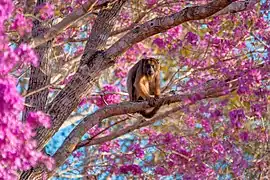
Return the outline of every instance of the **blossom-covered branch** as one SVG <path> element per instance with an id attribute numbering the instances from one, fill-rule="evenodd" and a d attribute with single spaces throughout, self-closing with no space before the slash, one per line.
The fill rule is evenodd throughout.
<path id="1" fill-rule="evenodd" d="M 258 0 L 245 0 L 241 1 L 236 1 L 230 4 L 230 5 L 218 12 L 213 15 L 214 16 L 222 15 L 230 13 L 235 13 L 245 11 L 250 9 L 254 7 L 253 6 L 259 2 Z"/>
<path id="2" fill-rule="evenodd" d="M 115 43 L 108 49 L 106 53 L 106 57 L 111 58 L 118 56 L 124 52 L 133 45 L 153 35 L 163 32 L 167 31 L 169 29 L 188 21 L 194 20 L 198 20 L 206 18 L 214 14 L 229 5 L 233 1 L 227 0 L 216 0 L 218 1 L 213 1 L 207 4 L 199 6 L 188 7 L 176 13 L 167 16 L 161 17 L 156 18 L 134 28 L 125 35 Z"/>
<path id="3" fill-rule="evenodd" d="M 78 8 L 68 15 L 61 21 L 53 26 L 45 33 L 43 37 L 36 37 L 32 39 L 30 44 L 32 48 L 35 48 L 41 45 L 54 38 L 61 32 L 65 29 L 72 25 L 75 22 L 80 19 L 85 17 L 88 14 L 94 10 L 95 10 L 107 5 L 107 4 L 113 2 L 110 0 L 104 0 L 100 1 L 96 0 L 90 0 L 83 4 Z"/>
<path id="4" fill-rule="evenodd" d="M 192 7 L 188 7 L 179 12 L 172 15 L 154 19 L 139 26 L 132 30 L 123 37 L 106 51 L 98 52 L 94 55 L 90 56 L 94 49 L 86 47 L 82 61 L 88 65 L 81 66 L 78 71 L 73 77 L 72 81 L 64 88 L 48 106 L 47 112 L 53 117 L 52 120 L 54 124 L 53 128 L 49 130 L 44 129 L 38 133 L 40 146 L 43 147 L 50 137 L 57 131 L 73 110 L 79 103 L 82 97 L 92 88 L 93 84 L 102 71 L 113 65 L 115 58 L 119 56 L 130 47 L 136 43 L 145 39 L 152 35 L 165 31 L 184 22 L 191 20 L 196 20 L 205 18 L 211 15 L 225 7 L 231 3 L 231 1 L 223 0 L 218 0 L 205 5 Z M 97 47 L 98 40 L 90 36 L 87 44 L 93 47 Z M 92 33 L 97 37 L 101 38 L 105 37 L 104 31 L 100 30 L 96 33 Z M 45 133 L 49 136 L 44 137 Z M 104 24 L 104 22 L 99 22 L 100 24 Z M 97 26 L 101 28 L 103 26 L 99 25 Z M 98 36 L 102 33 L 102 36 Z"/>
<path id="5" fill-rule="evenodd" d="M 152 107 L 146 102 L 125 102 L 117 104 L 108 105 L 83 119 L 73 130 L 70 134 L 65 140 L 63 144 L 53 156 L 56 163 L 56 168 L 62 165 L 67 157 L 75 150 L 79 147 L 84 145 L 78 145 L 80 141 L 82 136 L 91 128 L 106 118 L 119 115 L 130 113 L 134 113 Z M 157 106 L 164 104 L 169 104 L 178 102 L 182 102 L 183 106 L 188 105 L 207 98 L 214 98 L 222 96 L 227 94 L 235 90 L 238 84 L 235 79 L 225 82 L 217 81 L 209 86 L 207 83 L 203 88 L 204 91 L 199 91 L 195 93 L 190 94 L 176 95 L 171 96 L 163 97 L 156 101 L 154 105 Z M 168 112 L 162 115 L 157 117 L 157 119 L 163 118 L 169 114 L 167 113 L 172 113 L 176 111 L 176 109 Z M 50 176 L 54 174 L 57 169 L 55 169 L 54 172 L 49 172 Z M 150 122 L 155 122 L 153 121 L 147 121 L 148 123 L 142 125 L 146 125 Z M 141 127 L 140 125 L 135 127 Z M 156 119 L 156 117 L 152 118 Z M 117 135 L 114 136 L 117 137 Z"/>

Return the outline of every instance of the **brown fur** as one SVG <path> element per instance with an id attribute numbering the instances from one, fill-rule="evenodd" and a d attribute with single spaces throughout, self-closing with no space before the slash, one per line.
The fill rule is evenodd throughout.
<path id="1" fill-rule="evenodd" d="M 160 95 L 160 66 L 158 60 L 153 58 L 148 58 L 146 59 L 142 59 L 133 66 L 130 70 L 128 74 L 127 83 L 127 87 L 129 95 L 130 101 L 134 101 L 147 100 L 152 107 L 154 102 Z M 160 107 L 154 107 L 154 109 L 150 111 L 142 111 L 140 112 L 144 117 L 149 118 L 153 117 L 156 113 Z"/>

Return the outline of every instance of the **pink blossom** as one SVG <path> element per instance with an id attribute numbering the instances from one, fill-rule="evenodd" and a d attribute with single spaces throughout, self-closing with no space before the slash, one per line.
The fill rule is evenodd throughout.
<path id="1" fill-rule="evenodd" d="M 249 139 L 249 133 L 246 131 L 242 131 L 244 132 L 240 132 L 239 136 L 242 141 L 247 142 Z"/>
<path id="2" fill-rule="evenodd" d="M 54 15 L 54 5 L 49 3 L 45 3 L 41 5 L 40 5 L 38 9 L 39 9 L 40 18 L 43 20 L 47 20 L 53 17 Z"/>
<path id="3" fill-rule="evenodd" d="M 31 112 L 28 114 L 27 121 L 32 127 L 36 127 L 40 125 L 45 126 L 43 127 L 49 128 L 50 126 L 50 118 L 42 112 L 40 111 L 36 112 Z"/>
<path id="4" fill-rule="evenodd" d="M 38 64 L 38 59 L 33 49 L 29 46 L 25 44 L 21 44 L 18 48 L 16 48 L 15 52 L 20 59 L 21 62 L 24 63 L 30 63 L 34 65 L 35 66 L 39 65 Z"/>
<path id="5" fill-rule="evenodd" d="M 150 7 L 156 4 L 157 2 L 157 0 L 146 0 L 147 6 Z"/>
<path id="6" fill-rule="evenodd" d="M 30 19 L 26 19 L 24 15 L 22 14 L 16 14 L 16 15 L 13 22 L 11 26 L 11 29 L 17 31 L 22 37 L 25 33 L 30 33 L 32 29 L 32 21 Z"/>
<path id="7" fill-rule="evenodd" d="M 140 166 L 133 164 L 131 165 L 124 165 L 119 168 L 119 172 L 125 174 L 129 173 L 129 172 L 133 174 L 134 175 L 138 175 L 142 173 L 142 171 L 140 167 Z"/>
<path id="8" fill-rule="evenodd" d="M 205 131 L 209 133 L 210 132 L 212 132 L 212 128 L 210 122 L 208 120 L 204 119 L 203 119 L 201 123 L 202 123 L 202 127 L 206 130 Z"/>
<path id="9" fill-rule="evenodd" d="M 91 97 L 91 102 L 96 104 L 97 106 L 101 107 L 105 105 L 105 103 L 110 104 L 119 103 L 121 100 L 121 95 L 120 95 L 116 93 L 120 91 L 118 87 L 112 85 L 106 84 L 108 85 L 104 85 L 103 89 L 104 95 L 93 97 Z M 105 94 L 109 92 L 113 92 L 110 94 Z"/>
<path id="10" fill-rule="evenodd" d="M 197 35 L 191 32 L 188 32 L 186 36 L 187 41 L 192 45 L 196 45 L 197 41 L 199 40 Z"/>
<path id="11" fill-rule="evenodd" d="M 156 38 L 155 40 L 154 38 L 153 44 L 155 44 L 160 48 L 165 48 L 165 44 L 166 45 L 164 41 L 162 41 L 164 40 L 160 38 Z"/>
<path id="12" fill-rule="evenodd" d="M 132 151 L 135 155 L 135 156 L 139 158 L 143 158 L 144 154 L 144 150 L 141 148 L 139 144 L 134 144 L 129 148 L 131 152 Z"/>
<path id="13" fill-rule="evenodd" d="M 229 114 L 232 126 L 237 128 L 241 128 L 243 124 L 242 123 L 244 119 L 245 121 L 245 115 L 243 109 L 235 109 L 237 110 L 233 110 L 229 112 Z"/>
<path id="14" fill-rule="evenodd" d="M 166 169 L 163 167 L 159 166 L 155 168 L 155 172 L 156 174 L 164 176 L 169 174 L 167 170 L 168 169 Z"/>

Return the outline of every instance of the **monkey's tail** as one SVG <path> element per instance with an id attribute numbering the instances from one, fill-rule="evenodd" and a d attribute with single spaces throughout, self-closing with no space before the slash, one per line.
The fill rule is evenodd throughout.
<path id="1" fill-rule="evenodd" d="M 140 111 L 139 113 L 146 118 L 151 118 L 156 114 L 159 109 L 160 109 L 161 105 L 160 106 L 154 107 L 154 109 L 150 111 L 144 110 L 145 111 Z"/>

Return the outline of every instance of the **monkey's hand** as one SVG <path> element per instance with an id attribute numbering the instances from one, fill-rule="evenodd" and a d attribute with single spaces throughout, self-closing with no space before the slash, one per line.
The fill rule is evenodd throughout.
<path id="1" fill-rule="evenodd" d="M 149 105 L 153 107 L 154 105 L 155 107 L 155 102 L 157 101 L 158 97 L 149 97 L 147 100 Z"/>

